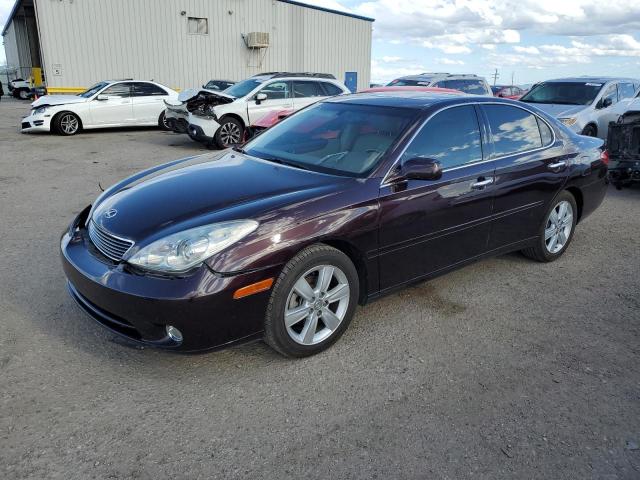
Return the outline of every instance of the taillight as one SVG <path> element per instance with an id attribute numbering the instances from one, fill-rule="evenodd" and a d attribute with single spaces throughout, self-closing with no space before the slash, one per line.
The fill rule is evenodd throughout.
<path id="1" fill-rule="evenodd" d="M 605 151 L 602 151 L 600 158 L 603 164 L 604 163 L 605 165 L 609 165 L 609 160 L 610 160 L 609 156 L 609 152 L 607 150 L 603 150 Z"/>

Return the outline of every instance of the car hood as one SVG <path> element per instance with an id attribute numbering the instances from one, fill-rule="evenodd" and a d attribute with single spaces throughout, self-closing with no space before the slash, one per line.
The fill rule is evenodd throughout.
<path id="1" fill-rule="evenodd" d="M 588 107 L 587 105 L 576 105 L 554 104 L 531 103 L 529 104 L 534 106 L 540 110 L 554 117 L 559 118 L 563 118 L 577 115 Z"/>
<path id="2" fill-rule="evenodd" d="M 89 99 L 75 95 L 46 95 L 41 97 L 37 101 L 32 102 L 31 107 L 36 108 L 44 105 L 48 105 L 52 106 L 76 103 L 84 103 Z"/>
<path id="3" fill-rule="evenodd" d="M 226 151 L 194 157 L 136 176 L 113 187 L 100 197 L 92 213 L 92 219 L 109 232 L 145 244 L 170 234 L 190 228 L 226 220 L 251 218 L 260 221 L 274 215 L 275 210 L 334 193 L 349 182 L 355 182 L 353 178 L 333 176 L 285 166 L 251 157 L 234 151 Z"/>

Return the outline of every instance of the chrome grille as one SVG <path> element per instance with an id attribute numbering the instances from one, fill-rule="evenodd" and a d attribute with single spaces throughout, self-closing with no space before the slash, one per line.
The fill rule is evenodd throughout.
<path id="1" fill-rule="evenodd" d="M 134 242 L 130 240 L 117 237 L 103 229 L 92 220 L 91 219 L 88 229 L 90 239 L 97 249 L 107 257 L 115 261 L 120 261 L 127 251 L 133 246 Z"/>

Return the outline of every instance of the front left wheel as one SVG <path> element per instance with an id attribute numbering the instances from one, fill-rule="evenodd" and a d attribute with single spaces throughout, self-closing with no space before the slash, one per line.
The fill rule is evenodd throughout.
<path id="1" fill-rule="evenodd" d="M 242 142 L 244 135 L 244 127 L 240 121 L 233 117 L 228 116 L 222 118 L 220 121 L 220 126 L 215 134 L 214 140 L 217 147 L 223 149 Z"/>
<path id="2" fill-rule="evenodd" d="M 321 352 L 330 346 L 341 336 L 348 326 L 354 314 L 358 299 L 359 291 L 358 273 L 353 263 L 343 252 L 326 245 L 320 244 L 305 248 L 285 266 L 274 287 L 267 310 L 265 322 L 265 341 L 278 352 L 289 357 L 305 357 Z"/>
<path id="3" fill-rule="evenodd" d="M 53 123 L 56 131 L 61 135 L 65 136 L 69 136 L 74 135 L 80 131 L 81 127 L 80 120 L 78 116 L 71 112 L 62 112 L 55 118 Z"/>

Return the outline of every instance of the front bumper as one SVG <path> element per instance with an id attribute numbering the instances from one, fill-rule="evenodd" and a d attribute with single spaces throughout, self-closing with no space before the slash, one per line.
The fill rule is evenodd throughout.
<path id="1" fill-rule="evenodd" d="M 187 133 L 188 125 L 188 112 L 183 112 L 180 110 L 168 106 L 165 111 L 165 117 L 167 122 L 171 128 L 175 133 Z"/>
<path id="2" fill-rule="evenodd" d="M 80 214 L 61 238 L 61 256 L 70 294 L 82 309 L 103 326 L 115 333 L 136 342 L 152 346 L 187 352 L 201 351 L 222 348 L 232 344 L 259 338 L 262 333 L 264 316 L 271 291 L 262 292 L 237 300 L 233 300 L 233 293 L 239 288 L 278 274 L 279 269 L 272 267 L 264 270 L 230 275 L 216 274 L 204 265 L 193 273 L 180 278 L 150 275 L 134 271 L 124 262 L 115 263 L 102 256 L 93 246 L 83 225 L 89 210 L 87 209 Z M 167 336 L 166 325 L 172 325 L 183 333 L 183 341 L 177 342 Z"/>
<path id="3" fill-rule="evenodd" d="M 187 132 L 193 140 L 205 143 L 212 143 L 216 132 L 220 126 L 220 125 L 217 121 L 210 117 L 201 117 L 191 113 L 189 116 L 189 123 Z"/>
<path id="4" fill-rule="evenodd" d="M 51 120 L 52 116 L 46 112 L 43 114 L 32 114 L 23 118 L 21 121 L 21 132 L 24 133 L 41 131 L 46 132 L 51 132 Z"/>

